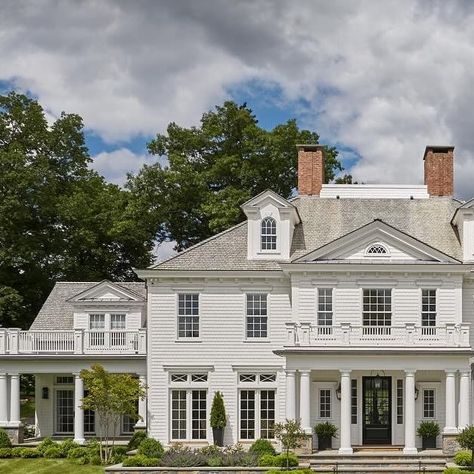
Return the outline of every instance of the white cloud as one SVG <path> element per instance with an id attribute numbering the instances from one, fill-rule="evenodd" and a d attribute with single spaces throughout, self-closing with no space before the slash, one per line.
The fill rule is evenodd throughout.
<path id="1" fill-rule="evenodd" d="M 363 158 L 352 171 L 356 178 L 363 181 L 422 182 L 422 154 L 426 144 L 456 144 L 457 186 L 459 194 L 465 197 L 474 194 L 472 179 L 466 178 L 466 172 L 474 170 L 474 93 L 471 85 L 474 80 L 474 3 L 461 1 L 401 0 L 383 1 L 269 0 L 229 2 L 214 0 L 179 2 L 143 0 L 139 2 L 112 0 L 73 2 L 11 0 L 3 2 L 0 20 L 0 79 L 13 81 L 18 87 L 33 91 L 55 116 L 63 109 L 81 114 L 90 128 L 107 140 L 114 142 L 161 131 L 170 120 L 187 125 L 197 122 L 202 112 L 225 97 L 227 88 L 248 80 L 256 79 L 278 85 L 288 100 L 304 98 L 312 104 L 311 112 L 305 114 L 305 124 L 318 130 L 323 138 L 354 148 Z"/>

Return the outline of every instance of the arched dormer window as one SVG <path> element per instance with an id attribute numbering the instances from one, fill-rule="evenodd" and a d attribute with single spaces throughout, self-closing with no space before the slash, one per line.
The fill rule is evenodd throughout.
<path id="1" fill-rule="evenodd" d="M 261 223 L 261 251 L 277 250 L 276 220 L 273 217 L 265 217 Z"/>
<path id="2" fill-rule="evenodd" d="M 388 250 L 386 246 L 381 243 L 375 243 L 371 244 L 366 248 L 365 255 L 368 256 L 388 256 L 390 255 Z"/>

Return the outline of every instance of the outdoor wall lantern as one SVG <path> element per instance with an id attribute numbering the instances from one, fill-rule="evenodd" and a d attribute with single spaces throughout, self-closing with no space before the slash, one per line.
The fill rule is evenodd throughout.
<path id="1" fill-rule="evenodd" d="M 375 389 L 379 390 L 382 386 L 382 380 L 381 376 L 377 373 L 375 377 L 374 378 L 374 385 Z"/>
<path id="2" fill-rule="evenodd" d="M 43 387 L 42 390 L 42 399 L 49 399 L 49 387 Z"/>
<path id="3" fill-rule="evenodd" d="M 339 383 L 337 387 L 335 393 L 336 391 L 336 398 L 339 400 L 341 400 L 341 384 Z"/>

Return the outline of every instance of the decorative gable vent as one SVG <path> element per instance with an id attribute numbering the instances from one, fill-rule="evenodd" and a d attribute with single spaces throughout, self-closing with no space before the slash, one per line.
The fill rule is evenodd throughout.
<path id="1" fill-rule="evenodd" d="M 373 243 L 367 247 L 366 252 L 365 250 L 365 255 L 370 256 L 389 256 L 389 252 L 388 250 L 383 244 L 379 243 Z"/>

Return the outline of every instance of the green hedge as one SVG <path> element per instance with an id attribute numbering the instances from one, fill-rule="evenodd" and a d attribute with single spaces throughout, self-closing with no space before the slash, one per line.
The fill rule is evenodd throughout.
<path id="1" fill-rule="evenodd" d="M 144 455 L 139 454 L 126 458 L 123 462 L 123 467 L 154 467 L 159 466 L 160 462 L 160 458 L 150 458 Z"/>
<path id="2" fill-rule="evenodd" d="M 277 455 L 265 454 L 259 458 L 259 466 L 264 467 L 287 467 L 287 457 L 285 453 Z M 297 456 L 293 453 L 289 453 L 288 459 L 290 467 L 295 467 L 299 464 Z"/>
<path id="3" fill-rule="evenodd" d="M 454 459 L 455 464 L 459 465 L 460 466 L 469 466 L 471 465 L 472 455 L 470 451 L 460 451 L 455 454 Z"/>

